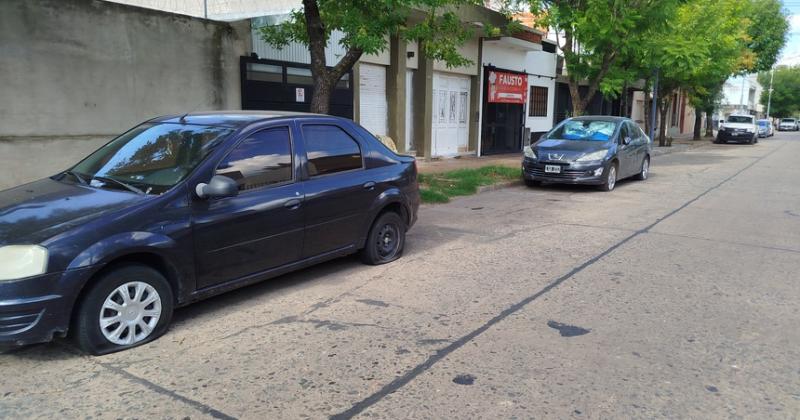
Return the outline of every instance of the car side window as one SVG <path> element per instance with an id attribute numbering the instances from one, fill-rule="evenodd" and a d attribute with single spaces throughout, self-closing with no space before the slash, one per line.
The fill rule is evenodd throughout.
<path id="1" fill-rule="evenodd" d="M 310 124 L 301 126 L 308 159 L 308 170 L 311 177 L 362 168 L 362 155 L 359 143 L 340 127 L 333 125 Z"/>
<path id="2" fill-rule="evenodd" d="M 630 135 L 627 122 L 623 122 L 621 126 L 620 131 L 618 142 L 620 144 L 624 144 L 624 140 L 626 137 L 630 137 Z"/>
<path id="3" fill-rule="evenodd" d="M 216 174 L 228 177 L 236 181 L 240 191 L 251 190 L 270 185 L 288 182 L 293 179 L 293 172 L 291 142 L 288 127 L 277 127 L 263 130 L 253 134 L 237 145 L 223 160 L 216 169 Z"/>
<path id="4" fill-rule="evenodd" d="M 628 125 L 629 135 L 631 138 L 633 142 L 638 143 L 643 139 L 641 130 L 638 125 L 629 121 L 625 123 Z"/>

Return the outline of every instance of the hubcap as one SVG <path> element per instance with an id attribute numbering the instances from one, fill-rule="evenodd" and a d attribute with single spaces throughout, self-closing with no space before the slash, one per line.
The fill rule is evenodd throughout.
<path id="1" fill-rule="evenodd" d="M 611 190 L 615 187 L 616 179 L 616 168 L 612 165 L 609 170 L 608 179 L 608 189 Z"/>
<path id="2" fill-rule="evenodd" d="M 384 259 L 392 258 L 396 254 L 399 244 L 399 228 L 393 224 L 384 224 L 379 231 L 377 238 L 377 250 L 380 257 Z"/>
<path id="3" fill-rule="evenodd" d="M 106 299 L 100 311 L 99 318 L 99 325 L 104 337 L 111 342 L 118 345 L 131 345 L 146 339 L 152 332 L 158 323 L 161 313 L 161 300 L 157 290 L 147 283 L 135 281 L 124 284 L 112 291 Z"/>
<path id="4" fill-rule="evenodd" d="M 648 175 L 649 167 L 649 161 L 650 160 L 646 159 L 643 161 L 642 170 L 642 178 L 646 179 Z"/>

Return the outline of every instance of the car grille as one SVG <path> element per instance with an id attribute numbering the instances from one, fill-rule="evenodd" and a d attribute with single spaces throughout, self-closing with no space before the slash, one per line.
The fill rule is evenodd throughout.
<path id="1" fill-rule="evenodd" d="M 36 311 L 34 312 L 0 312 L 0 336 L 13 334 L 27 330 L 34 326 L 39 320 L 43 312 L 44 311 Z"/>
<path id="2" fill-rule="evenodd" d="M 533 176 L 553 178 L 568 179 L 577 178 L 585 176 L 589 176 L 586 171 L 582 170 L 572 170 L 566 169 L 562 166 L 562 172 L 557 174 L 553 173 L 545 173 L 544 168 L 538 168 L 534 167 L 529 169 L 528 173 Z"/>

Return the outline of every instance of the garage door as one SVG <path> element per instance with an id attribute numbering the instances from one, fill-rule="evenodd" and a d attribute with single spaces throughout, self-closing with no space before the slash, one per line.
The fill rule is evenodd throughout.
<path id="1" fill-rule="evenodd" d="M 388 104 L 386 94 L 386 67 L 378 65 L 365 64 L 361 63 L 359 67 L 359 83 L 360 89 L 359 98 L 360 124 L 374 134 L 379 135 L 386 135 L 388 131 Z"/>
<path id="2" fill-rule="evenodd" d="M 433 89 L 434 112 L 432 126 L 433 147 L 432 154 L 436 156 L 452 156 L 468 150 L 468 126 L 470 81 L 470 77 L 438 72 L 434 72 Z"/>

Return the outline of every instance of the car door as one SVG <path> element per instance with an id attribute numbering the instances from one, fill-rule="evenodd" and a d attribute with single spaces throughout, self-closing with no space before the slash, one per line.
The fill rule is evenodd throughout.
<path id="1" fill-rule="evenodd" d="M 636 147 L 631 136 L 630 129 L 627 121 L 623 121 L 620 128 L 618 139 L 617 138 L 618 143 L 619 173 L 618 178 L 624 178 L 630 176 L 632 168 L 635 164 L 634 162 L 636 158 Z M 631 141 L 626 144 L 625 140 L 626 138 Z"/>
<path id="2" fill-rule="evenodd" d="M 307 258 L 354 246 L 366 221 L 367 211 L 377 195 L 376 180 L 371 178 L 371 172 L 365 169 L 364 158 L 367 148 L 345 125 L 327 121 L 302 123 L 300 127 L 302 135 L 307 177 L 303 187 L 306 194 L 305 212 L 306 224 L 302 256 Z"/>
<path id="3" fill-rule="evenodd" d="M 198 288 L 204 288 L 242 277 L 260 273 L 300 259 L 302 248 L 304 217 L 302 184 L 297 181 L 296 155 L 293 151 L 290 126 L 286 125 L 268 127 L 249 135 L 230 150 L 215 169 L 215 175 L 221 175 L 234 179 L 240 188 L 238 196 L 202 201 L 195 201 L 193 205 L 193 228 L 197 266 Z"/>

